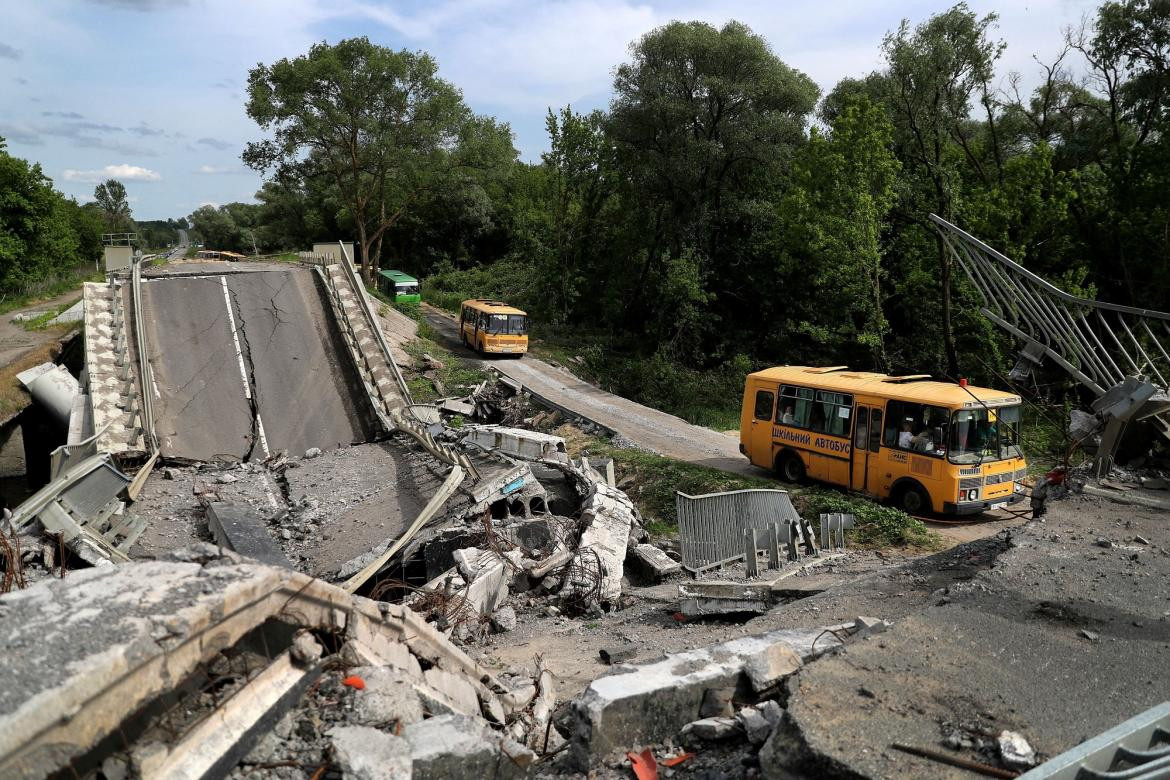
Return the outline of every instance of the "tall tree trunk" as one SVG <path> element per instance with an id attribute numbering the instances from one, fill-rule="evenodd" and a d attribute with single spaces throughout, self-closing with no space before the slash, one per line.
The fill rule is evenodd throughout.
<path id="1" fill-rule="evenodd" d="M 361 246 L 361 253 L 363 261 L 362 268 L 362 278 L 367 286 L 371 284 L 373 280 L 371 270 L 370 272 L 371 265 L 369 261 L 372 242 L 368 237 L 363 220 L 357 220 L 359 245 Z M 357 258 L 353 258 L 355 262 Z"/>

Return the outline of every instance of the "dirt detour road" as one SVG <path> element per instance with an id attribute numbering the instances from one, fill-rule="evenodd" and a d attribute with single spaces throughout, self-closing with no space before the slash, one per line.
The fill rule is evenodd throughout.
<path id="1" fill-rule="evenodd" d="M 495 359 L 482 362 L 521 384 L 545 402 L 602 425 L 653 452 L 680 460 L 749 476 L 766 476 L 766 472 L 751 465 L 738 450 L 738 439 L 687 422 L 679 418 L 609 393 L 585 382 L 572 374 L 527 354 L 520 360 Z M 423 310 L 428 322 L 446 341 L 449 348 L 464 356 L 475 356 L 474 352 L 461 344 L 454 318 L 432 307 L 424 305 Z"/>

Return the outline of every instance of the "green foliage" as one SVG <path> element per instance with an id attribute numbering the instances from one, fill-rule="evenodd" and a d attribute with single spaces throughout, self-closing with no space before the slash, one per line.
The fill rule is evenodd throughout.
<path id="1" fill-rule="evenodd" d="M 85 208 L 53 189 L 52 181 L 44 175 L 39 165 L 8 155 L 0 141 L 0 306 L 44 293 L 60 283 L 77 284 L 78 266 L 87 266 L 89 271 L 100 255 L 102 226 Z"/>
<path id="2" fill-rule="evenodd" d="M 95 188 L 94 197 L 96 203 L 101 212 L 106 224 L 107 232 L 114 233 L 124 233 L 133 232 L 134 226 L 125 186 L 119 181 L 115 179 L 110 179 Z"/>
<path id="3" fill-rule="evenodd" d="M 493 119 L 473 116 L 456 88 L 437 76 L 438 64 L 427 53 L 389 50 L 362 38 L 314 44 L 306 55 L 256 67 L 249 72 L 248 115 L 272 137 L 248 144 L 243 156 L 245 163 L 260 172 L 274 171 L 278 180 L 291 181 L 325 178 L 337 189 L 337 203 L 346 210 L 356 230 L 361 256 L 373 260 L 365 265 L 368 282 L 380 261 L 385 233 L 425 198 L 441 199 L 449 193 L 466 198 L 477 191 L 445 186 L 466 170 L 490 167 L 516 159 L 509 128 Z"/>
<path id="4" fill-rule="evenodd" d="M 794 503 L 803 516 L 812 520 L 819 528 L 819 515 L 825 513 L 852 513 L 855 517 L 855 528 L 847 533 L 850 542 L 868 548 L 899 546 L 923 549 L 937 549 L 940 545 L 940 538 L 920 521 L 895 508 L 829 489 L 816 487 L 807 489 L 800 493 Z"/>
<path id="5" fill-rule="evenodd" d="M 238 228 L 248 223 L 262 247 L 357 235 L 373 257 L 422 279 L 425 300 L 453 312 L 467 297 L 500 297 L 530 312 L 538 350 L 549 350 L 610 390 L 715 427 L 735 428 L 744 373 L 756 366 L 796 363 L 957 376 L 996 386 L 1016 344 L 981 314 L 981 297 L 949 256 L 927 217 L 937 212 L 1070 293 L 1163 310 L 1170 295 L 1170 44 L 1168 6 L 1158 0 L 1108 1 L 1056 61 L 1040 65 L 1041 84 L 1029 95 L 1003 89 L 993 15 L 980 16 L 963 3 L 921 19 L 903 21 L 875 45 L 883 65 L 872 73 L 842 80 L 819 105 L 823 128 L 807 129 L 818 89 L 744 25 L 674 21 L 634 41 L 629 59 L 614 70 L 613 99 L 606 111 L 549 110 L 549 149 L 536 164 L 516 161 L 507 126 L 472 114 L 426 54 L 389 51 L 361 39 L 314 46 L 306 55 L 253 69 L 247 110 L 272 140 L 248 146 L 247 163 L 270 173 L 254 215 L 228 214 Z M 400 104 L 434 112 L 434 126 L 419 127 L 389 109 Z M 343 154 L 351 137 L 361 141 L 352 156 Z M 1052 402 L 1062 404 L 1067 387 L 1057 386 Z"/>

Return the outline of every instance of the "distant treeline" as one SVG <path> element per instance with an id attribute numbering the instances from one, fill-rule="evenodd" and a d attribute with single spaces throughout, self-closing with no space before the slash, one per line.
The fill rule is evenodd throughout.
<path id="1" fill-rule="evenodd" d="M 980 315 L 976 293 L 946 255 L 926 216 L 937 212 L 1068 291 L 1137 306 L 1170 309 L 1170 38 L 1170 4 L 1153 0 L 1104 3 L 1084 28 L 1071 31 L 1059 56 L 1037 65 L 1038 87 L 1028 92 L 996 68 L 1005 46 L 996 40 L 994 16 L 978 17 L 964 3 L 922 21 L 897 23 L 881 42 L 882 69 L 842 80 L 826 95 L 742 23 L 673 22 L 632 43 L 630 60 L 616 67 L 609 110 L 580 114 L 567 107 L 547 114 L 550 149 L 536 165 L 518 161 L 504 125 L 470 114 L 456 90 L 435 77 L 431 59 L 351 39 L 252 71 L 247 109 L 273 139 L 248 146 L 244 162 L 269 174 L 257 204 L 199 209 L 191 219 L 210 244 L 245 251 L 307 246 L 315 240 L 363 236 L 375 261 L 418 275 L 447 295 L 500 295 L 528 308 L 540 325 L 584 333 L 607 353 L 707 370 L 773 363 L 813 363 L 982 377 L 1007 364 L 1010 342 Z M 317 120 L 330 109 L 320 96 L 340 93 L 356 106 L 383 105 L 359 90 L 368 81 L 393 98 L 389 84 L 423 83 L 446 101 L 430 116 L 443 116 L 446 130 L 426 135 L 391 112 L 332 116 L 368 145 L 353 154 Z M 385 78 L 357 78 L 363 68 L 392 74 Z M 307 89 L 311 79 L 330 81 L 335 89 Z"/>

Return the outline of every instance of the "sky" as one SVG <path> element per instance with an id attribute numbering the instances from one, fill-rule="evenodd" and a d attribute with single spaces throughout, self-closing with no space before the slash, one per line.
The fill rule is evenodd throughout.
<path id="1" fill-rule="evenodd" d="M 125 183 L 136 219 L 183 217 L 201 205 L 252 200 L 262 178 L 239 162 L 244 145 L 262 135 L 244 111 L 248 69 L 305 53 L 312 43 L 361 36 L 393 49 L 426 50 L 438 60 L 441 76 L 460 89 L 472 110 L 509 122 L 522 159 L 536 162 L 547 148 L 544 120 L 548 110 L 569 106 L 584 111 L 608 106 L 614 68 L 629 57 L 629 46 L 642 35 L 672 20 L 701 20 L 717 25 L 739 19 L 765 38 L 782 61 L 807 74 L 826 92 L 845 76 L 862 76 L 881 67 L 879 43 L 904 18 L 916 24 L 952 5 L 947 2 L 864 0 L 653 0 L 59 0 L 0 0 L 0 132 L 11 154 L 38 162 L 59 190 L 85 203 L 99 181 L 115 177 Z M 997 71 L 1003 89 L 1010 72 L 1020 72 L 1025 86 L 1037 84 L 1039 69 L 1033 57 L 1050 62 L 1060 50 L 1064 28 L 1079 25 L 1098 5 L 1094 0 L 969 0 L 975 13 L 1000 15 L 994 36 L 1008 44 Z"/>

